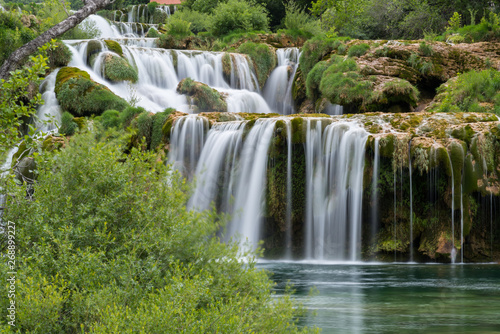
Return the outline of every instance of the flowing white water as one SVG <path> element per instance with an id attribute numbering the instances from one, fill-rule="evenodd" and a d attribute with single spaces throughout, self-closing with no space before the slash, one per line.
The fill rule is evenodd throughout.
<path id="1" fill-rule="evenodd" d="M 264 193 L 266 182 L 266 176 L 269 146 L 274 133 L 276 119 L 258 119 L 248 134 L 243 145 L 239 163 L 238 175 L 236 181 L 233 218 L 229 224 L 228 229 L 229 236 L 236 236 L 239 240 L 240 247 L 245 248 L 249 247 L 254 250 L 257 247 L 260 236 L 260 229 L 264 198 Z"/>
<path id="2" fill-rule="evenodd" d="M 286 48 L 284 49 L 278 49 L 276 53 L 278 60 L 278 66 L 273 71 L 268 79 L 264 88 L 264 98 L 273 110 L 275 110 L 279 113 L 285 115 L 293 114 L 295 109 L 292 94 L 292 88 L 293 82 L 299 62 L 300 52 L 298 48 Z"/>
<path id="3" fill-rule="evenodd" d="M 347 122 L 338 122 L 327 125 L 323 132 L 321 121 L 308 119 L 307 123 L 306 144 L 306 202 L 306 233 L 305 237 L 306 251 L 306 257 L 321 260 L 344 260 L 355 261 L 360 259 L 362 187 L 363 179 L 365 145 L 368 135 L 364 129 L 355 123 Z"/>
<path id="4" fill-rule="evenodd" d="M 452 248 L 450 256 L 452 261 L 450 262 L 455 263 L 456 252 L 455 245 L 454 235 L 455 231 L 454 225 L 455 221 L 454 218 L 455 204 L 454 206 L 455 198 L 455 189 L 453 167 L 451 157 L 449 157 L 449 161 L 451 168 L 451 175 L 452 195 L 451 212 L 452 226 L 451 230 L 452 240 Z"/>
<path id="5" fill-rule="evenodd" d="M 375 242 L 377 228 L 378 226 L 378 192 L 379 170 L 380 161 L 379 148 L 379 144 L 380 138 L 376 137 L 374 141 L 374 159 L 372 179 L 371 208 L 371 232 L 372 242 Z"/>
<path id="6" fill-rule="evenodd" d="M 196 115 L 187 115 L 176 120 L 174 125 L 171 130 L 170 142 L 169 163 L 173 165 L 174 168 L 181 171 L 184 175 L 189 177 L 194 173 L 205 142 L 205 135 L 208 130 L 208 121 L 205 117 L 201 117 Z"/>
<path id="7" fill-rule="evenodd" d="M 234 168 L 236 168 L 242 144 L 242 140 L 243 132 L 246 122 L 237 121 L 237 122 L 216 123 L 210 130 L 207 135 L 207 140 L 198 162 L 195 175 L 196 185 L 194 193 L 190 199 L 188 204 L 188 208 L 195 209 L 200 211 L 209 209 L 213 202 L 217 201 L 218 206 L 222 212 L 231 212 L 231 198 L 233 194 L 234 176 Z"/>
<path id="8" fill-rule="evenodd" d="M 54 90 L 55 89 L 56 77 L 59 70 L 54 70 L 50 75 L 45 78 L 40 87 L 40 91 L 42 94 L 42 98 L 45 102 L 38 108 L 37 113 L 36 126 L 38 130 L 43 132 L 55 130 L 60 123 L 61 119 L 61 111 Z"/>
<path id="9" fill-rule="evenodd" d="M 292 207 L 292 152 L 292 132 L 291 121 L 286 118 L 285 122 L 287 134 L 287 191 L 286 222 L 286 228 L 285 245 L 286 249 L 285 256 L 288 260 L 292 258 L 292 219 L 291 215 Z"/>
<path id="10" fill-rule="evenodd" d="M 408 151 L 409 167 L 410 189 L 410 262 L 413 262 L 413 195 L 412 174 L 411 153 L 411 140 L 410 138 L 408 145 Z"/>

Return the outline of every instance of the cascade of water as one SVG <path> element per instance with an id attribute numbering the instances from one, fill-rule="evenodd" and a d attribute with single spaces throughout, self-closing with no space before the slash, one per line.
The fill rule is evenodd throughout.
<path id="1" fill-rule="evenodd" d="M 236 167 L 242 143 L 243 132 L 246 122 L 226 122 L 224 123 L 216 123 L 210 130 L 207 135 L 207 139 L 199 159 L 195 175 L 196 185 L 194 193 L 190 199 L 188 204 L 188 208 L 202 211 L 210 208 L 211 203 L 217 200 L 219 209 L 226 212 L 230 212 L 230 202 L 233 191 L 233 174 L 232 170 Z"/>
<path id="2" fill-rule="evenodd" d="M 377 229 L 378 221 L 378 191 L 379 169 L 380 160 L 379 149 L 379 144 L 380 138 L 376 137 L 374 141 L 374 161 L 372 179 L 371 208 L 371 230 L 372 242 L 375 242 L 376 233 Z"/>
<path id="3" fill-rule="evenodd" d="M 451 232 L 452 236 L 452 248 L 450 256 L 451 256 L 451 262 L 455 264 L 455 259 L 456 253 L 454 235 L 454 222 L 455 224 L 454 218 L 455 204 L 454 206 L 455 198 L 454 200 L 455 194 L 455 189 L 453 167 L 451 158 L 449 156 L 449 161 L 451 168 L 451 175 L 452 195 L 451 206 L 452 206 L 451 210 L 452 228 Z"/>
<path id="4" fill-rule="evenodd" d="M 238 175 L 235 184 L 235 193 L 233 217 L 228 227 L 229 236 L 238 236 L 242 238 L 239 241 L 242 248 L 248 245 L 254 250 L 257 246 L 260 235 L 260 224 L 261 214 L 263 207 L 263 198 L 265 187 L 269 146 L 274 133 L 276 119 L 258 119 L 248 134 L 243 145 L 239 163 Z M 246 240 L 242 240 L 245 236 Z"/>
<path id="5" fill-rule="evenodd" d="M 368 134 L 364 129 L 355 123 L 347 122 L 339 122 L 330 124 L 325 127 L 324 133 L 321 133 L 321 125 L 319 121 L 308 120 L 307 127 L 305 148 L 306 152 L 306 234 L 305 238 L 306 248 L 306 256 L 318 259 L 348 260 L 353 261 L 359 260 L 361 236 L 361 220 L 362 186 L 364 163 L 364 149 Z"/>
<path id="6" fill-rule="evenodd" d="M 461 202 L 460 206 L 461 205 L 460 209 L 461 215 L 461 221 L 460 232 L 461 230 L 460 238 L 461 256 L 461 263 L 463 263 L 463 257 L 464 245 L 463 230 L 464 219 L 463 210 L 463 179 L 460 186 Z"/>
<path id="7" fill-rule="evenodd" d="M 343 106 L 339 105 L 334 105 L 329 102 L 327 102 L 327 104 L 325 108 L 325 113 L 329 114 L 330 115 L 342 115 L 343 113 Z"/>
<path id="8" fill-rule="evenodd" d="M 398 168 L 394 167 L 394 176 L 393 180 L 394 190 L 393 189 L 394 195 L 394 209 L 393 230 L 394 236 L 393 234 L 394 244 L 394 260 L 396 263 L 397 259 L 397 235 L 396 231 L 397 221 L 397 169 Z"/>
<path id="9" fill-rule="evenodd" d="M 286 118 L 285 123 L 287 134 L 287 191 L 286 222 L 286 251 L 285 255 L 287 259 L 292 259 L 292 223 L 291 219 L 292 201 L 292 138 L 292 132 L 291 121 Z"/>
<path id="10" fill-rule="evenodd" d="M 189 178 L 192 176 L 196 168 L 202 150 L 205 142 L 205 133 L 207 132 L 209 124 L 207 118 L 195 115 L 187 115 L 176 120 L 174 125 L 171 130 L 169 160 L 169 164 L 172 164 L 175 169 L 180 170 L 183 174 Z"/>
<path id="11" fill-rule="evenodd" d="M 61 119 L 61 111 L 54 91 L 55 87 L 57 72 L 58 74 L 59 68 L 45 78 L 40 87 L 40 91 L 42 94 L 42 99 L 44 100 L 44 104 L 40 105 L 37 111 L 37 115 L 36 126 L 38 130 L 43 132 L 55 130 L 60 123 Z"/>
<path id="12" fill-rule="evenodd" d="M 260 91 L 258 83 L 257 78 L 254 72 L 250 67 L 248 59 L 246 55 L 232 53 L 231 56 L 231 87 L 236 88 L 245 89 L 251 91 Z"/>
<path id="13" fill-rule="evenodd" d="M 298 48 L 286 48 L 284 49 L 278 49 L 276 53 L 278 60 L 278 66 L 273 71 L 268 79 L 264 88 L 264 97 L 273 110 L 277 111 L 281 114 L 285 115 L 294 113 L 294 105 L 292 95 L 292 89 L 293 81 L 298 65 L 300 53 Z"/>
<path id="14" fill-rule="evenodd" d="M 410 188 L 410 262 L 413 262 L 413 194 L 412 179 L 412 175 L 411 154 L 411 138 L 409 141 L 408 148 L 409 168 Z"/>

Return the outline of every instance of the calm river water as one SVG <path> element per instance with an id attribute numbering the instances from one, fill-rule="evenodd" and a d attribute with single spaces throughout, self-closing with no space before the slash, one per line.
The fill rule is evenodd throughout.
<path id="1" fill-rule="evenodd" d="M 500 333 L 500 265 L 488 264 L 467 264 L 463 265 L 437 264 L 347 264 L 261 261 L 258 266 L 273 273 L 271 278 L 277 283 L 276 289 L 277 294 L 283 293 L 287 281 L 294 285 L 296 296 L 310 312 L 300 323 L 309 326 L 315 325 L 323 329 L 322 333 Z M 312 287 L 317 291 L 312 296 L 308 295 Z"/>

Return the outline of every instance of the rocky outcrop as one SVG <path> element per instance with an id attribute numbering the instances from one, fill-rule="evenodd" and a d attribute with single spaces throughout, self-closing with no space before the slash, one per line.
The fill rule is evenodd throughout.
<path id="1" fill-rule="evenodd" d="M 194 81 L 189 78 L 187 78 L 178 83 L 177 89 L 177 93 L 184 94 L 191 98 L 192 105 L 196 107 L 196 112 L 223 112 L 227 111 L 227 105 L 223 97 L 223 95 L 216 90 L 203 83 Z"/>

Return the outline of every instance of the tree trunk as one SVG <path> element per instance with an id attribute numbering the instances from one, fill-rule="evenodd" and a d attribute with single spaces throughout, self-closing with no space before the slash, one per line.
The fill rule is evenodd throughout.
<path id="1" fill-rule="evenodd" d="M 38 48 L 56 38 L 77 25 L 90 15 L 110 4 L 114 2 L 114 0 L 86 0 L 83 8 L 43 33 L 33 40 L 27 43 L 12 53 L 6 61 L 2 65 L 0 69 L 0 79 L 7 80 L 10 75 L 10 72 L 16 70 L 26 57 L 35 52 Z"/>

